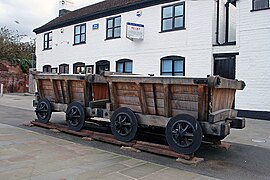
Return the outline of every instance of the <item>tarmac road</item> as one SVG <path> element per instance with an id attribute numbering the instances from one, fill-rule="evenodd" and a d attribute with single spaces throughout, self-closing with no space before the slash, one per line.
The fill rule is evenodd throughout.
<path id="1" fill-rule="evenodd" d="M 231 143 L 232 145 L 229 150 L 213 148 L 203 144 L 196 154 L 197 157 L 203 157 L 205 161 L 195 166 L 182 164 L 175 161 L 175 159 L 157 155 L 143 152 L 139 153 L 123 151 L 117 146 L 95 141 L 91 142 L 87 142 L 78 137 L 62 133 L 54 133 L 46 129 L 35 127 L 28 127 L 23 125 L 24 123 L 28 123 L 35 118 L 34 112 L 29 109 L 25 109 L 14 107 L 0 105 L 0 123 L 18 127 L 59 138 L 78 143 L 84 145 L 94 147 L 116 153 L 159 164 L 164 166 L 171 167 L 208 176 L 221 179 L 270 179 L 270 148 L 268 140 L 270 139 L 270 133 L 268 134 L 268 138 L 264 145 L 256 144 L 253 142 L 245 142 L 245 137 L 252 133 L 258 135 L 255 137 L 265 137 L 265 134 L 257 134 L 260 132 L 268 132 L 270 125 L 270 121 L 261 121 L 257 120 L 247 121 L 252 124 L 262 124 L 261 127 L 257 126 L 257 131 L 249 133 L 248 131 L 243 132 L 243 138 L 235 138 L 236 143 Z M 55 113 L 52 117 L 51 122 L 65 123 L 63 114 L 59 113 Z M 241 131 L 232 132 L 232 138 L 239 134 L 241 135 Z M 234 142 L 233 140 L 229 139 L 227 141 Z"/>

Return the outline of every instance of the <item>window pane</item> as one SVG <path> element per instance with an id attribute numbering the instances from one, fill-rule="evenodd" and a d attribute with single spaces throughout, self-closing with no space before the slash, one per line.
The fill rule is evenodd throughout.
<path id="1" fill-rule="evenodd" d="M 115 17 L 115 21 L 114 25 L 115 27 L 120 26 L 121 26 L 121 17 L 117 17 L 116 19 Z"/>
<path id="2" fill-rule="evenodd" d="M 49 33 L 49 40 L 52 40 L 52 33 Z"/>
<path id="3" fill-rule="evenodd" d="M 75 29 L 75 34 L 80 34 L 80 26 L 76 26 Z"/>
<path id="4" fill-rule="evenodd" d="M 120 37 L 121 31 L 121 27 L 117 28 L 115 28 L 114 31 L 114 37 Z"/>
<path id="5" fill-rule="evenodd" d="M 48 34 L 44 34 L 44 41 L 46 42 L 48 39 Z"/>
<path id="6" fill-rule="evenodd" d="M 175 6 L 175 16 L 179 16 L 183 15 L 183 5 L 177 5 L 179 6 Z"/>
<path id="7" fill-rule="evenodd" d="M 49 47 L 47 48 L 52 48 L 52 41 L 49 41 Z"/>
<path id="8" fill-rule="evenodd" d="M 168 18 L 173 16 L 173 6 L 169 6 L 171 7 L 167 7 L 163 8 L 163 18 Z"/>
<path id="9" fill-rule="evenodd" d="M 183 17 L 179 17 L 175 18 L 174 22 L 175 24 L 175 28 L 182 27 L 183 27 Z"/>
<path id="10" fill-rule="evenodd" d="M 47 49 L 48 47 L 48 43 L 46 41 L 44 44 L 44 49 Z"/>
<path id="11" fill-rule="evenodd" d="M 178 76 L 184 76 L 184 74 L 182 73 L 176 73 L 173 75 Z"/>
<path id="12" fill-rule="evenodd" d="M 254 9 L 262 9 L 270 7 L 269 6 L 268 3 L 270 2 L 267 0 L 254 0 Z"/>
<path id="13" fill-rule="evenodd" d="M 111 20 L 108 20 L 108 27 L 106 28 L 112 28 L 113 26 L 113 19 L 109 19 Z"/>
<path id="14" fill-rule="evenodd" d="M 123 72 L 124 68 L 123 70 L 123 63 L 118 63 L 117 70 L 117 72 Z"/>
<path id="15" fill-rule="evenodd" d="M 163 20 L 163 29 L 162 27 L 163 31 L 172 29 L 172 19 L 165 19 L 167 20 Z"/>
<path id="16" fill-rule="evenodd" d="M 85 33 L 86 31 L 86 25 L 82 25 L 81 28 L 81 33 Z"/>
<path id="17" fill-rule="evenodd" d="M 85 42 L 85 34 L 82 34 L 81 37 L 81 42 Z"/>
<path id="18" fill-rule="evenodd" d="M 112 32 L 113 34 L 113 30 L 112 29 L 108 29 L 107 34 L 107 38 L 111 38 L 113 36 Z"/>
<path id="19" fill-rule="evenodd" d="M 162 63 L 162 73 L 165 72 L 172 72 L 172 60 L 163 60 Z"/>
<path id="20" fill-rule="evenodd" d="M 132 62 L 126 62 L 125 67 L 125 72 L 130 73 L 132 73 Z"/>
<path id="21" fill-rule="evenodd" d="M 68 74 L 69 72 L 69 66 L 65 66 L 64 71 L 64 73 Z"/>
<path id="22" fill-rule="evenodd" d="M 183 72 L 183 61 L 174 61 L 174 72 Z"/>
<path id="23" fill-rule="evenodd" d="M 172 76 L 172 73 L 162 73 L 162 75 L 168 76 Z"/>
<path id="24" fill-rule="evenodd" d="M 76 35 L 78 36 L 75 36 L 75 44 L 81 43 L 80 42 L 80 35 Z"/>

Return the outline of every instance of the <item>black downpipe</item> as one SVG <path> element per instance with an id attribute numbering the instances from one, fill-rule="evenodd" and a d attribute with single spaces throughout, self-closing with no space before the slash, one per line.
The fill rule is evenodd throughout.
<path id="1" fill-rule="evenodd" d="M 217 1 L 217 11 L 216 9 L 217 13 L 217 19 L 216 32 L 216 42 L 219 46 L 220 45 L 219 40 L 219 8 L 220 10 L 219 5 L 220 1 L 218 0 Z"/>
<path id="2" fill-rule="evenodd" d="M 229 33 L 229 12 L 230 14 L 229 9 L 230 4 L 228 1 L 225 6 L 226 6 L 226 30 L 225 39 L 225 43 L 228 43 Z"/>

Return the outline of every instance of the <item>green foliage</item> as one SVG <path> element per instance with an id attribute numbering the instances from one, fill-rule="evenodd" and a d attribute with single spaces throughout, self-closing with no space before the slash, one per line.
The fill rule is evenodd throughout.
<path id="1" fill-rule="evenodd" d="M 5 27 L 4 27 L 0 29 L 0 59 L 3 60 L 7 60 L 11 62 L 15 65 L 20 65 L 23 71 L 24 72 L 28 72 L 28 69 L 32 67 L 32 57 L 34 53 L 35 49 L 35 41 L 33 40 L 29 42 L 22 42 L 22 40 L 26 35 L 19 34 L 18 31 L 13 32 L 15 31 L 10 30 Z"/>

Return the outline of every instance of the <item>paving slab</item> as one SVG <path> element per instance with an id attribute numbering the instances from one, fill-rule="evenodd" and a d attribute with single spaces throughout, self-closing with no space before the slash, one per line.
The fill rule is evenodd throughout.
<path id="1" fill-rule="evenodd" d="M 23 179 L 39 180 L 50 179 L 63 180 L 76 179 L 80 180 L 89 179 L 98 179 L 123 180 L 144 178 L 145 179 L 152 179 L 152 175 L 158 177 L 158 171 L 168 169 L 178 175 L 180 179 L 182 174 L 184 178 L 189 177 L 200 177 L 202 176 L 195 173 L 186 173 L 184 171 L 156 164 L 103 150 L 84 145 L 71 142 L 24 129 L 0 123 L 0 179 L 16 180 Z M 163 179 L 162 177 L 157 179 Z"/>

